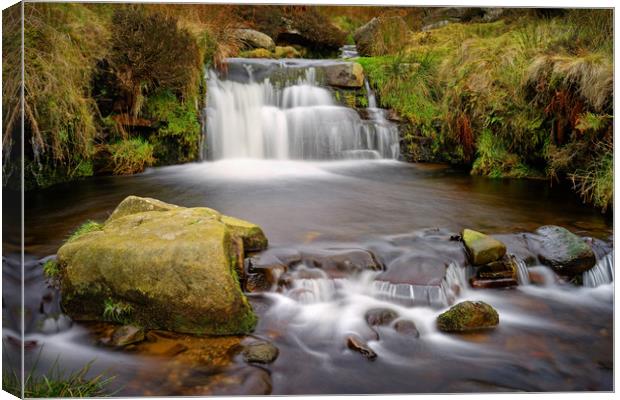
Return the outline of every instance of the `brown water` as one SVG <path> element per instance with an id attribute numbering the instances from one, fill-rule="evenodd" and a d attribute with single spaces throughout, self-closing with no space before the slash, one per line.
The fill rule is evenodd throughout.
<path id="1" fill-rule="evenodd" d="M 547 182 L 476 178 L 438 165 L 414 165 L 390 161 L 307 162 L 230 160 L 153 169 L 142 175 L 127 177 L 102 177 L 30 193 L 26 200 L 26 247 L 29 264 L 26 270 L 26 325 L 29 363 L 39 356 L 40 371 L 58 357 L 67 370 L 96 358 L 92 372 L 105 371 L 116 376 L 121 395 L 289 394 L 382 393 L 613 390 L 613 285 L 582 289 L 565 284 L 532 285 L 509 289 L 470 290 L 461 276 L 459 298 L 483 300 L 494 306 L 500 314 L 501 325 L 494 331 L 463 335 L 440 334 L 434 327 L 434 319 L 448 305 L 408 303 L 375 295 L 373 283 L 378 273 L 346 273 L 336 281 L 328 274 L 306 283 L 304 276 L 320 269 L 298 262 L 299 275 L 291 277 L 310 295 L 300 298 L 292 290 L 251 295 L 250 299 L 261 320 L 253 337 L 271 340 L 281 351 L 273 365 L 246 365 L 239 353 L 240 346 L 254 338 L 208 339 L 153 333 L 148 341 L 123 351 L 111 350 L 96 343 L 109 326 L 77 324 L 54 333 L 43 333 L 43 319 L 59 317 L 58 293 L 46 286 L 38 259 L 54 253 L 67 235 L 86 219 L 103 220 L 126 195 L 148 196 L 184 206 L 205 206 L 260 224 L 271 242 L 268 255 L 310 254 L 314 257 L 355 249 L 370 252 L 386 266 L 393 265 L 391 280 L 418 284 L 429 276 L 397 270 L 398 261 L 412 257 L 462 265 L 457 248 L 444 239 L 466 227 L 504 236 L 509 244 L 521 232 L 530 232 L 545 224 L 561 225 L 580 235 L 600 239 L 599 245 L 609 247 L 612 233 L 611 219 L 584 205 L 565 188 L 550 188 Z M 415 322 L 420 338 L 400 335 L 390 327 L 378 327 L 374 333 L 362 322 L 366 310 L 384 306 Z M 4 275 L 5 339 L 10 357 L 16 348 L 7 339 L 18 320 L 8 299 L 19 292 L 9 275 L 19 278 L 5 244 Z M 345 336 L 352 333 L 365 337 L 379 357 L 371 362 L 346 347 Z M 15 219 L 5 212 L 5 223 Z"/>

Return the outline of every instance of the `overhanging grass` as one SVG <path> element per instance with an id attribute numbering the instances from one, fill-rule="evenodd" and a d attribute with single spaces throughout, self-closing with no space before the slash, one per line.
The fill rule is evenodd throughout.
<path id="1" fill-rule="evenodd" d="M 75 230 L 68 238 L 66 242 L 68 243 L 77 239 L 83 235 L 92 232 L 99 231 L 103 229 L 103 225 L 95 221 L 88 220 Z M 52 269 L 51 264 L 48 268 Z"/>

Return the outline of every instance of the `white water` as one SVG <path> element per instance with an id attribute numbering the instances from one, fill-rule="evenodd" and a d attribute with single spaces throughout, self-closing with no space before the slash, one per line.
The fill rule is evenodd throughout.
<path id="1" fill-rule="evenodd" d="M 267 78 L 260 82 L 255 82 L 249 69 L 250 80 L 246 83 L 220 79 L 214 72 L 210 72 L 208 78 L 207 136 L 208 154 L 202 156 L 216 160 L 235 158 L 324 160 L 345 159 L 397 159 L 399 155 L 399 136 L 396 126 L 383 119 L 362 120 L 354 109 L 337 105 L 330 91 L 318 85 L 314 67 L 306 68 L 305 76 L 281 89 Z"/>
<path id="2" fill-rule="evenodd" d="M 592 288 L 607 284 L 612 283 L 614 279 L 614 260 L 613 258 L 614 252 L 612 251 L 601 259 L 597 261 L 596 265 L 591 269 L 583 273 L 583 286 Z"/>
<path id="3" fill-rule="evenodd" d="M 521 259 L 517 257 L 514 257 L 514 260 L 517 266 L 517 281 L 519 285 L 526 285 L 530 284 L 530 281 L 528 268 L 524 260 Z"/>

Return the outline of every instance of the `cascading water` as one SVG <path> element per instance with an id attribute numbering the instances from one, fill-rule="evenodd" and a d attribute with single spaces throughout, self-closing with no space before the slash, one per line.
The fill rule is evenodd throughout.
<path id="1" fill-rule="evenodd" d="M 243 64 L 248 70 L 246 82 L 223 79 L 211 70 L 208 75 L 207 140 L 208 154 L 203 154 L 204 158 L 216 159 L 243 158 L 321 160 L 350 159 L 397 159 L 399 155 L 399 139 L 397 127 L 384 119 L 363 120 L 354 109 L 338 105 L 330 91 L 318 84 L 315 67 L 294 68 L 281 64 L 273 70 L 280 73 L 288 69 L 299 78 L 283 85 L 274 83 L 269 76 L 262 76 L 262 80 L 254 74 L 250 65 Z"/>
<path id="2" fill-rule="evenodd" d="M 613 282 L 614 278 L 614 266 L 613 251 L 598 260 L 593 268 L 583 273 L 583 286 L 588 287 L 596 287 Z"/>

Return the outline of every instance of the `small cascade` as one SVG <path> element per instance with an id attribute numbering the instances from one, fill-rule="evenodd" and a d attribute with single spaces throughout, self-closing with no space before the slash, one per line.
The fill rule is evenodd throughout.
<path id="1" fill-rule="evenodd" d="M 517 281 L 519 285 L 528 285 L 530 284 L 530 280 L 528 268 L 524 260 L 521 259 L 515 256 L 513 256 L 513 260 L 515 261 L 515 265 L 517 266 Z"/>
<path id="2" fill-rule="evenodd" d="M 614 268 L 613 251 L 598 260 L 593 268 L 583 273 L 583 286 L 588 287 L 596 287 L 613 282 L 614 278 Z"/>
<path id="3" fill-rule="evenodd" d="M 358 159 L 397 159 L 399 155 L 399 136 L 397 127 L 375 111 L 369 112 L 370 118 L 364 121 L 354 109 L 338 105 L 329 90 L 319 85 L 315 66 L 303 67 L 285 64 L 280 66 L 249 65 L 243 60 L 235 60 L 235 71 L 229 73 L 236 76 L 244 75 L 246 80 L 241 82 L 236 79 L 222 79 L 213 71 L 208 72 L 208 106 L 205 113 L 207 122 L 204 159 L 227 159 L 236 158 L 316 160 Z M 270 80 L 279 76 L 277 84 Z"/>
<path id="4" fill-rule="evenodd" d="M 339 49 L 340 51 L 340 58 L 346 59 L 349 58 L 353 58 L 358 57 L 358 52 L 356 46 L 357 45 L 344 45 Z"/>
<path id="5" fill-rule="evenodd" d="M 374 94 L 374 93 L 370 87 L 369 82 L 366 78 L 364 81 L 364 85 L 367 93 L 368 103 L 368 108 L 371 109 L 376 109 L 377 107 L 376 98 Z"/>
<path id="6" fill-rule="evenodd" d="M 319 279 L 297 279 L 293 281 L 293 287 L 290 293 L 301 303 L 308 304 L 308 303 L 327 302 L 332 300 L 336 297 L 337 293 L 342 287 L 341 280 L 337 279 L 317 278 Z"/>

